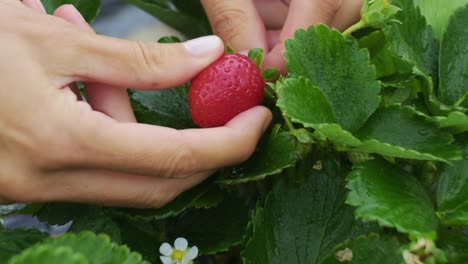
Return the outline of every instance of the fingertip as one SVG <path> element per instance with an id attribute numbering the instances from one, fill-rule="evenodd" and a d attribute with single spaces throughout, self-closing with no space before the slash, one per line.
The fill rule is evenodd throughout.
<path id="1" fill-rule="evenodd" d="M 273 48 L 272 51 L 265 56 L 263 67 L 265 69 L 272 68 L 276 68 L 280 70 L 281 74 L 287 74 L 287 69 L 286 64 L 287 64 L 285 56 L 285 47 L 284 43 L 280 43 Z"/>
<path id="2" fill-rule="evenodd" d="M 238 115 L 230 121 L 225 125 L 226 127 L 237 128 L 243 129 L 247 127 L 247 128 L 258 127 L 264 132 L 269 125 L 272 119 L 272 115 L 271 111 L 267 108 L 263 106 L 256 106 Z"/>
<path id="3" fill-rule="evenodd" d="M 190 55 L 196 57 L 200 57 L 218 55 L 218 57 L 222 53 L 224 48 L 223 41 L 218 36 L 212 35 L 210 36 L 206 36 L 190 40 L 183 43 L 182 44 L 187 51 Z"/>
<path id="4" fill-rule="evenodd" d="M 77 10 L 75 6 L 71 4 L 66 4 L 59 7 L 54 11 L 54 15 L 82 28 L 92 31 L 91 27 L 89 25 L 78 10 Z"/>

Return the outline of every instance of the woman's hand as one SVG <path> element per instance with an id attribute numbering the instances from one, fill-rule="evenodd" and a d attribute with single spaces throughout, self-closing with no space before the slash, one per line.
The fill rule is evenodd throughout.
<path id="1" fill-rule="evenodd" d="M 109 205 L 147 207 L 160 207 L 185 190 L 192 187 L 207 178 L 216 169 L 241 162 L 249 157 L 261 135 L 270 122 L 271 114 L 265 107 L 257 107 L 239 115 L 222 128 L 179 130 L 136 123 L 125 90 L 117 87 L 134 87 L 142 89 L 160 89 L 179 85 L 187 81 L 222 54 L 224 46 L 218 37 L 207 37 L 180 44 L 162 44 L 133 42 L 96 35 L 72 6 L 63 6 L 56 11 L 56 16 L 45 15 L 39 0 L 0 0 L 0 110 L 0 195 L 3 203 L 14 202 L 74 201 Z M 78 80 L 86 83 L 88 103 L 81 101 L 72 84 Z"/>
<path id="2" fill-rule="evenodd" d="M 265 58 L 265 68 L 274 67 L 279 68 L 285 73 L 284 44 L 286 39 L 291 38 L 297 29 L 304 28 L 321 23 L 343 30 L 359 21 L 359 15 L 363 0 L 228 0 L 202 0 L 203 4 L 211 23 L 214 32 L 236 49 L 240 51 L 249 50 L 253 48 L 262 48 L 269 52 Z"/>

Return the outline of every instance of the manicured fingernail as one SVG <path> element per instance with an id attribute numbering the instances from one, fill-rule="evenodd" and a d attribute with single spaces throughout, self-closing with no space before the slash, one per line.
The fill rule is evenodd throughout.
<path id="1" fill-rule="evenodd" d="M 220 38 L 216 36 L 207 36 L 195 39 L 184 42 L 183 44 L 189 53 L 193 56 L 204 56 L 209 54 L 215 50 L 219 49 L 222 44 L 222 42 Z"/>
<path id="2" fill-rule="evenodd" d="M 34 1 L 35 3 L 35 7 L 39 9 L 40 10 L 45 14 L 47 13 L 41 1 L 42 0 L 36 0 Z"/>

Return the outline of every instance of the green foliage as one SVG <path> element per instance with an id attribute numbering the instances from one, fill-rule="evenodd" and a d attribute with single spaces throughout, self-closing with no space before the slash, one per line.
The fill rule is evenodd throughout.
<path id="1" fill-rule="evenodd" d="M 193 38 L 211 34 L 211 30 L 207 19 L 202 9 L 200 1 L 194 0 L 189 0 L 179 1 L 175 0 L 171 1 L 167 0 L 127 0 L 127 2 L 133 4 L 177 30 L 188 38 Z"/>
<path id="2" fill-rule="evenodd" d="M 264 137 L 262 141 L 258 145 L 257 149 L 251 158 L 247 161 L 237 166 L 225 170 L 221 182 L 224 184 L 235 184 L 258 180 L 262 179 L 268 176 L 277 174 L 287 168 L 294 166 L 304 149 L 301 143 L 297 142 L 296 138 L 291 134 L 287 132 L 274 132 L 268 137 Z"/>
<path id="3" fill-rule="evenodd" d="M 458 227 L 444 226 L 439 229 L 439 237 L 438 239 L 440 248 L 444 250 L 447 256 L 448 263 L 468 263 L 468 252 L 466 248 L 468 244 L 468 226 L 462 227 Z"/>
<path id="4" fill-rule="evenodd" d="M 323 92 L 331 105 L 336 122 L 345 129 L 352 132 L 360 128 L 369 117 L 376 109 L 380 101 L 379 94 L 380 88 L 378 83 L 375 79 L 375 71 L 370 62 L 368 51 L 359 48 L 356 40 L 345 37 L 338 32 L 322 25 L 311 27 L 307 30 L 297 30 L 294 39 L 286 41 L 286 54 L 288 71 L 293 76 L 302 76 L 307 78 Z"/>
<path id="5" fill-rule="evenodd" d="M 92 264 L 105 263 L 146 264 L 142 259 L 141 255 L 130 252 L 128 248 L 124 246 L 120 246 L 111 242 L 107 236 L 101 235 L 98 236 L 89 232 L 84 232 L 77 235 L 73 234 L 67 234 L 54 239 L 49 239 L 31 248 L 24 251 L 19 255 L 12 258 L 9 263 L 44 263 L 68 263 L 68 259 L 73 263 L 87 263 Z M 60 257 L 65 258 L 60 262 Z"/>
<path id="6" fill-rule="evenodd" d="M 280 74 L 279 69 L 275 68 L 269 68 L 262 72 L 262 78 L 266 81 L 273 81 L 278 78 Z"/>
<path id="7" fill-rule="evenodd" d="M 435 32 L 438 39 L 441 39 L 444 32 L 447 28 L 448 23 L 449 19 L 455 10 L 460 7 L 468 4 L 468 0 L 453 0 L 449 1 L 443 0 L 415 0 L 415 3 L 419 6 L 427 21 L 431 25 Z"/>
<path id="8" fill-rule="evenodd" d="M 158 43 L 178 43 L 182 41 L 178 38 L 179 37 L 174 36 L 167 36 L 160 38 L 158 41 Z"/>
<path id="9" fill-rule="evenodd" d="M 370 263 L 391 264 L 402 263 L 403 259 L 399 251 L 399 244 L 397 240 L 393 238 L 381 237 L 375 234 L 372 234 L 368 236 L 362 236 L 355 239 L 343 243 L 335 249 L 333 254 L 328 257 L 323 263 L 326 264 L 339 263 L 364 264 Z"/>
<path id="10" fill-rule="evenodd" d="M 257 68 L 261 68 L 263 63 L 264 53 L 263 49 L 257 48 L 250 50 L 248 54 L 248 57 L 256 64 Z"/>
<path id="11" fill-rule="evenodd" d="M 438 225 L 438 221 L 431 201 L 426 191 L 420 183 L 415 178 L 396 166 L 382 160 L 373 160 L 355 165 L 352 171 L 347 178 L 347 187 L 350 191 L 347 199 L 347 203 L 356 207 L 356 216 L 367 221 L 375 221 L 384 226 L 397 228 L 396 229 L 401 232 L 419 236 L 429 235 L 436 232 Z"/>
<path id="12" fill-rule="evenodd" d="M 466 26 L 466 19 L 468 16 L 468 3 L 466 6 L 457 10 L 450 20 L 449 25 L 442 39 L 440 54 L 440 59 L 439 78 L 440 82 L 438 91 L 438 95 L 441 101 L 449 105 L 457 104 L 468 107 L 468 100 L 465 98 L 468 97 L 468 41 L 468 29 Z"/>
<path id="13" fill-rule="evenodd" d="M 453 166 L 443 165 L 441 168 L 439 179 L 437 185 L 437 194 L 438 214 L 444 224 L 468 225 L 468 151 L 465 150 L 465 159 L 454 162 Z M 468 142 L 466 140 L 464 143 L 466 150 L 468 146 Z"/>
<path id="14" fill-rule="evenodd" d="M 191 208 L 208 208 L 216 206 L 220 203 L 223 198 L 222 194 L 217 187 L 213 185 L 212 181 L 209 180 L 185 192 L 168 204 L 161 208 L 157 209 L 144 209 L 122 208 L 115 208 L 111 210 L 111 213 L 117 216 L 126 218 L 131 220 L 144 221 L 148 222 L 154 220 L 159 220 L 176 216 Z"/>
<path id="15" fill-rule="evenodd" d="M 170 127 L 179 129 L 186 128 L 194 128 L 196 126 L 191 119 L 188 104 L 188 85 L 184 85 L 176 88 L 150 91 L 130 90 L 129 93 L 133 109 L 136 117 L 139 122 L 149 124 Z"/>
<path id="16" fill-rule="evenodd" d="M 244 235 L 249 219 L 249 209 L 244 199 L 235 196 L 231 194 L 227 197 L 216 207 L 205 209 L 196 209 L 189 210 L 184 214 L 170 220 L 170 227 L 172 231 L 168 232 L 169 242 L 180 236 L 187 238 L 190 242 L 198 247 L 201 253 L 206 254 L 214 254 L 227 251 L 231 247 L 240 243 Z"/>
<path id="17" fill-rule="evenodd" d="M 13 256 L 19 254 L 25 249 L 47 238 L 48 234 L 40 232 L 36 230 L 30 229 L 26 229 L 6 230 L 2 229 L 0 232 L 0 263 L 4 263 Z"/>
<path id="18" fill-rule="evenodd" d="M 281 179 L 275 186 L 267 198 L 264 206 L 258 208 L 252 220 L 253 224 L 253 233 L 243 253 L 244 263 L 253 263 L 257 264 L 266 263 L 270 264 L 281 263 L 318 263 L 331 252 L 336 245 L 345 240 L 367 232 L 369 228 L 355 220 L 352 208 L 344 204 L 345 196 L 343 173 L 336 164 L 326 163 L 322 171 L 307 171 L 303 181 L 292 182 L 285 178 Z"/>
<path id="19" fill-rule="evenodd" d="M 53 14 L 54 11 L 59 7 L 66 4 L 70 4 L 74 5 L 88 23 L 90 23 L 96 18 L 99 13 L 101 5 L 101 0 L 41 0 L 46 10 L 49 14 Z"/>

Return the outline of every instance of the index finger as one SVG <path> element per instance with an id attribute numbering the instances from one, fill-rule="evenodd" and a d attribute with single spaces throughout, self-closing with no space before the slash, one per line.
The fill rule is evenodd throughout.
<path id="1" fill-rule="evenodd" d="M 322 23 L 332 27 L 337 27 L 341 29 L 347 25 L 350 25 L 359 15 L 360 4 L 363 0 L 292 0 L 290 6 L 289 13 L 284 26 L 280 34 L 280 41 L 265 58 L 265 67 L 278 67 L 284 74 L 286 71 L 286 61 L 284 57 L 285 46 L 284 43 L 287 39 L 293 37 L 296 30 L 301 29 L 306 29 L 310 26 Z"/>
<path id="2" fill-rule="evenodd" d="M 258 13 L 252 0 L 231 0 L 227 1 L 223 0 L 201 0 L 202 3 L 209 19 L 214 33 L 221 37 L 225 43 L 230 45 L 239 51 L 247 51 L 254 48 L 261 48 L 265 50 L 267 48 L 265 32 L 265 26 Z"/>

